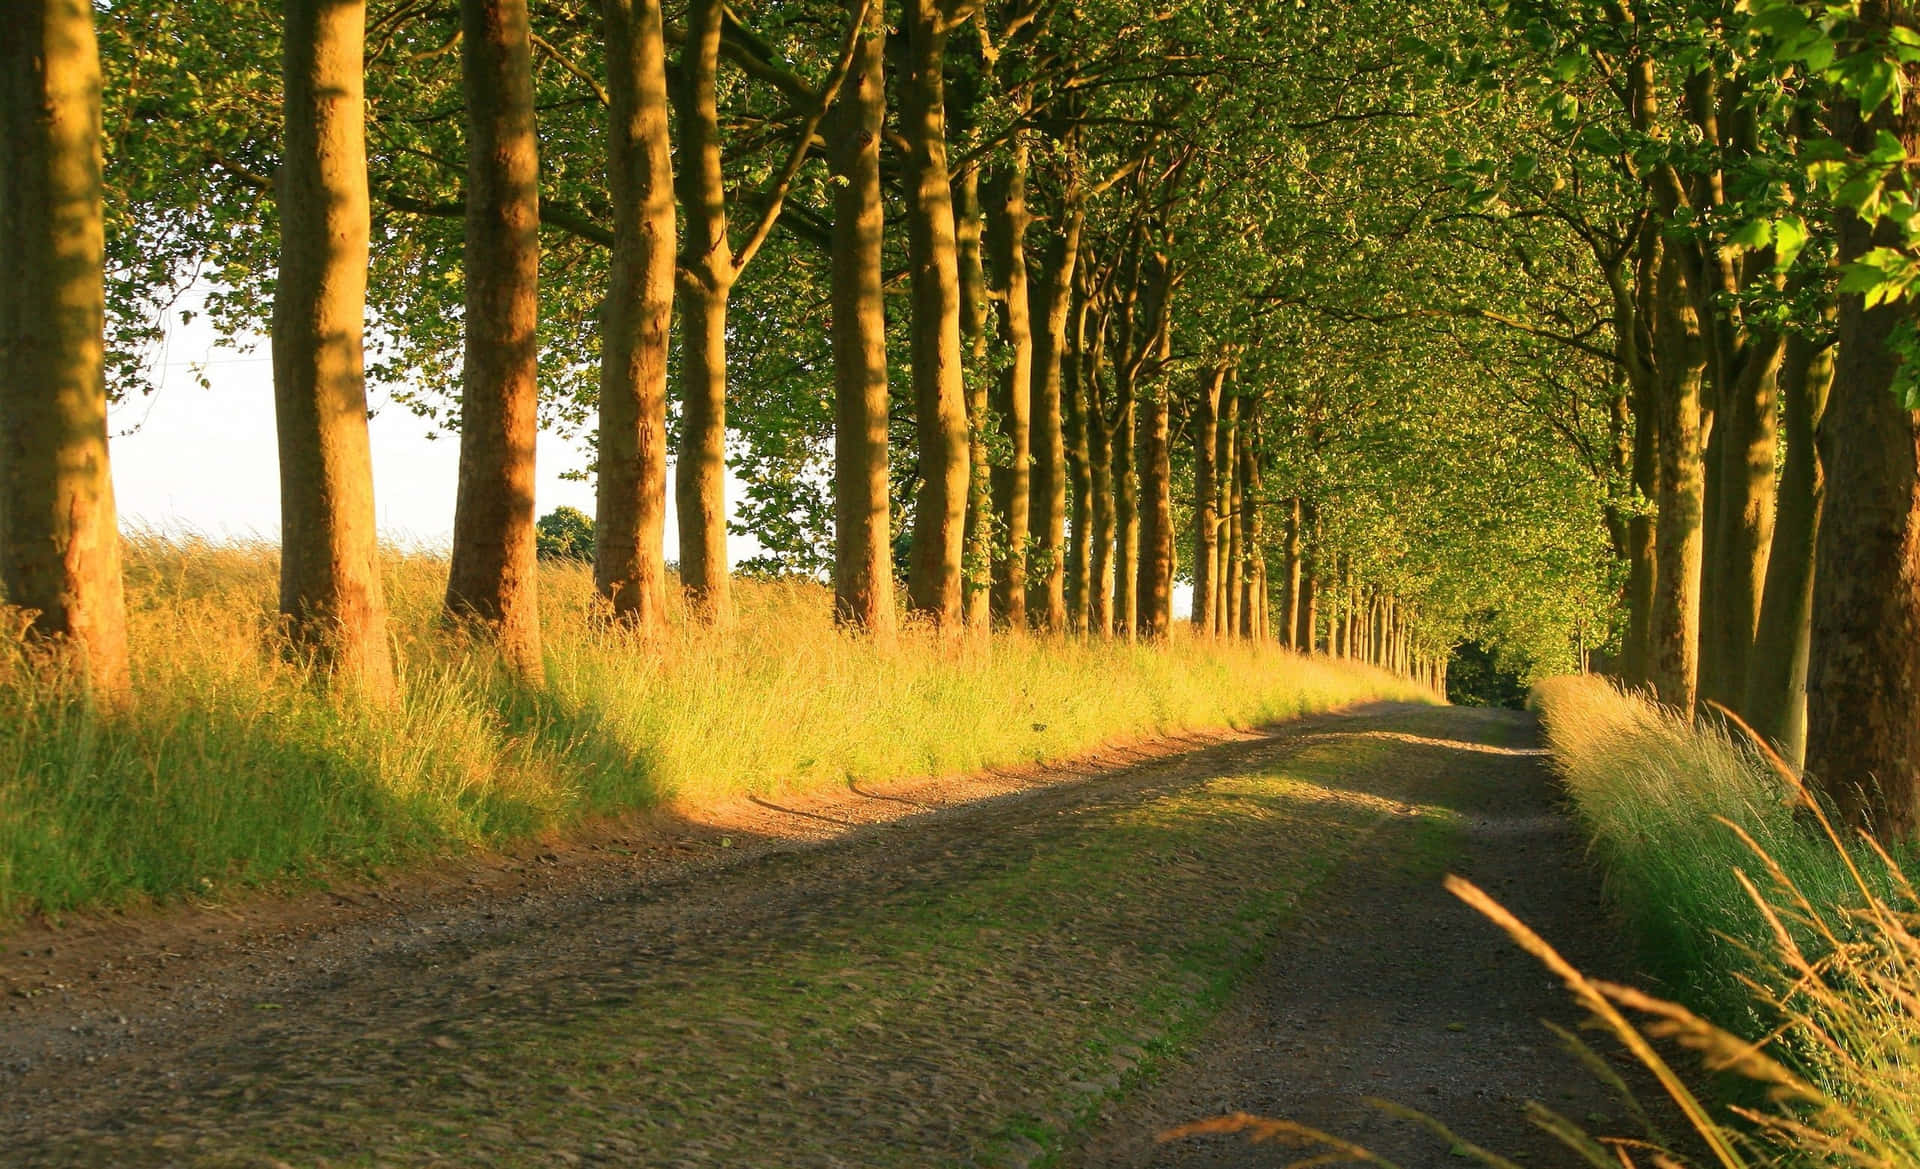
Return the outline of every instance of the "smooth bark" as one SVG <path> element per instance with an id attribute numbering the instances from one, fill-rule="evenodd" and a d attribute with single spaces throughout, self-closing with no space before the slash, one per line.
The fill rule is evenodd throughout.
<path id="1" fill-rule="evenodd" d="M 1218 499 L 1216 444 L 1225 367 L 1217 366 L 1197 397 L 1193 419 L 1195 504 L 1194 585 L 1192 619 L 1196 632 L 1210 636 L 1216 632 L 1218 582 L 1220 565 L 1220 519 Z"/>
<path id="2" fill-rule="evenodd" d="M 988 291 L 983 254 L 984 221 L 980 191 L 980 171 L 976 165 L 952 181 L 960 300 L 960 331 L 967 369 L 965 380 L 965 406 L 969 439 L 967 499 L 964 526 L 964 619 L 968 627 L 985 632 L 991 625 L 991 589 L 995 536 L 989 434 L 993 406 L 989 392 Z"/>
<path id="3" fill-rule="evenodd" d="M 1827 498 L 1817 537 L 1808 693 L 1807 771 L 1849 822 L 1866 825 L 1884 841 L 1911 841 L 1920 825 L 1920 412 L 1909 410 L 1893 392 L 1900 359 L 1891 341 L 1917 314 L 1911 300 L 1868 309 L 1858 293 L 1840 297 L 1834 380 L 1821 430 L 1822 460 L 1827 472 Z M 1896 134 L 1911 158 L 1920 148 L 1920 120 L 1910 104 L 1899 118 L 1883 110 L 1864 120 L 1844 109 L 1838 121 L 1856 149 L 1870 149 L 1876 131 Z M 1899 234 L 1892 222 L 1876 231 L 1850 214 L 1840 216 L 1838 262 L 1848 264 L 1875 246 L 1895 246 Z M 1887 5 L 1863 5 L 1865 19 L 1887 20 Z"/>

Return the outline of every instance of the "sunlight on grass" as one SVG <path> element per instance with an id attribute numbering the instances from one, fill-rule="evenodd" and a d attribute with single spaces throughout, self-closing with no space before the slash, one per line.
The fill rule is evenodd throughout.
<path id="1" fill-rule="evenodd" d="M 137 701 L 126 715 L 107 719 L 74 700 L 70 690 L 29 668 L 18 647 L 0 656 L 0 923 L 26 914 L 343 872 L 486 847 L 580 821 L 675 800 L 695 804 L 741 794 L 776 794 L 1062 758 L 1117 739 L 1267 722 L 1374 698 L 1426 700 L 1424 691 L 1374 670 L 1299 658 L 1270 646 L 1211 644 L 1180 635 L 1163 647 L 1034 637 L 949 640 L 911 629 L 886 649 L 835 628 L 826 591 L 808 582 L 741 582 L 738 623 L 723 635 L 676 620 L 667 635 L 649 642 L 593 625 L 591 575 L 583 564 L 542 567 L 547 682 L 528 689 L 439 624 L 445 563 L 423 553 L 389 553 L 387 584 L 404 699 L 396 711 L 376 711 L 328 697 L 275 654 L 269 640 L 278 570 L 274 548 L 142 535 L 128 543 L 127 573 Z"/>

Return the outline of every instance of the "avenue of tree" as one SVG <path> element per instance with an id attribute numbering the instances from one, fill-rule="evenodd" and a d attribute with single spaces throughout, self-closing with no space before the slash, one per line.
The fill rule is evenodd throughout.
<path id="1" fill-rule="evenodd" d="M 1440 684 L 1451 646 L 1477 640 L 1538 671 L 1598 665 L 1686 710 L 1730 710 L 1798 760 L 1848 814 L 1892 838 L 1920 829 L 1920 422 L 1914 302 L 1920 21 L 1905 0 L 1358 1 L 1338 6 L 1259 0 L 1154 7 L 1134 0 L 319 0 L 23 0 L 0 37 L 0 585 L 40 637 L 72 648 L 105 701 L 131 700 L 105 421 L 109 398 L 149 390 L 153 347 L 191 303 L 230 337 L 270 337 L 280 458 L 285 635 L 333 684 L 380 703 L 396 693 L 374 530 L 369 388 L 460 435 L 459 485 L 445 606 L 531 679 L 541 671 L 532 457 L 542 425 L 592 438 L 596 581 L 609 620 L 648 637 L 680 588 L 693 618 L 725 629 L 738 570 L 830 579 L 842 622 L 884 640 L 906 615 L 942 630 L 1157 639 L 1173 628 L 1175 584 L 1191 583 L 1196 630 L 1368 660 Z M 767 550 L 751 564 L 727 563 L 729 514 Z M 675 573 L 664 554 L 670 468 L 680 547 Z"/>

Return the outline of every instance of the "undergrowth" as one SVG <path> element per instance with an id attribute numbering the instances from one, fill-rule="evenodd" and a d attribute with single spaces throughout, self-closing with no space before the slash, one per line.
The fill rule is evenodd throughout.
<path id="1" fill-rule="evenodd" d="M 721 633 L 676 618 L 667 635 L 644 641 L 591 623 L 592 586 L 585 564 L 543 565 L 544 685 L 519 684 L 482 649 L 447 634 L 438 618 L 446 565 L 427 553 L 390 553 L 386 581 L 404 697 L 396 709 L 379 711 L 328 696 L 270 645 L 278 560 L 272 547 L 144 535 L 129 541 L 126 567 L 136 690 L 130 710 L 114 716 L 92 709 L 16 649 L 0 656 L 0 925 L 24 916 L 272 882 L 309 880 L 494 846 L 628 810 L 1062 758 L 1116 739 L 1269 721 L 1375 698 L 1423 699 L 1425 691 L 1375 670 L 1300 658 L 1275 648 L 1176 637 L 1161 646 L 1026 636 L 953 639 L 910 628 L 887 648 L 835 628 L 827 592 L 809 581 L 741 582 L 737 622 Z"/>

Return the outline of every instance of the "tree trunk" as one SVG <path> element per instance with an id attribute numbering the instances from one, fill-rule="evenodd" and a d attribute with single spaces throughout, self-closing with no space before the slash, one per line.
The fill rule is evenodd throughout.
<path id="1" fill-rule="evenodd" d="M 1087 405 L 1086 420 L 1089 432 L 1092 504 L 1091 585 L 1088 628 L 1101 638 L 1114 634 L 1114 552 L 1117 511 L 1113 470 L 1113 428 L 1109 422 L 1101 373 L 1104 365 L 1104 322 L 1097 322 L 1088 356 Z"/>
<path id="2" fill-rule="evenodd" d="M 1651 683 L 1652 616 L 1655 605 L 1659 439 L 1658 391 L 1650 375 L 1639 379 L 1632 387 L 1634 431 L 1631 465 L 1636 508 L 1627 523 L 1628 555 L 1628 577 L 1626 588 L 1628 623 L 1622 650 L 1622 676 L 1629 685 L 1642 686 Z"/>
<path id="3" fill-rule="evenodd" d="M 1776 417 L 1777 379 L 1784 340 L 1779 334 L 1754 332 L 1741 374 L 1723 395 L 1714 426 L 1720 449 L 1718 511 L 1707 519 L 1719 529 L 1712 625 L 1703 624 L 1702 637 L 1714 645 L 1711 677 L 1703 670 L 1701 695 L 1742 713 L 1761 607 L 1774 521 L 1775 464 L 1778 442 Z"/>
<path id="4" fill-rule="evenodd" d="M 1076 288 L 1070 310 L 1067 343 L 1061 366 L 1061 397 L 1067 470 L 1071 486 L 1071 521 L 1066 552 L 1065 591 L 1069 627 L 1078 632 L 1088 628 L 1092 583 L 1090 562 L 1093 497 L 1090 408 L 1083 376 L 1087 309 L 1082 293 Z"/>
<path id="5" fill-rule="evenodd" d="M 1001 335 L 1011 361 L 993 385 L 993 410 L 1004 444 L 1003 461 L 991 469 L 991 491 L 995 520 L 1005 542 L 993 550 L 991 604 L 994 620 L 1016 630 L 1026 627 L 1027 559 L 1030 528 L 1031 440 L 1034 347 L 1025 240 L 1030 221 L 1026 204 L 1027 142 L 1024 134 L 1015 133 L 1007 167 L 992 177 L 985 238 L 993 273 Z"/>
<path id="6" fill-rule="evenodd" d="M 907 66 L 900 88 L 900 129 L 909 144 L 905 175 L 912 297 L 911 352 L 921 484 L 917 496 L 909 590 L 912 606 L 943 629 L 956 628 L 962 617 L 962 570 L 965 506 L 969 469 L 959 326 L 959 293 L 954 220 L 946 148 L 943 74 L 947 16 L 938 0 L 904 0 Z"/>
<path id="7" fill-rule="evenodd" d="M 726 453 L 727 318 L 730 295 L 737 274 L 730 243 L 717 102 L 718 63 L 725 8 L 723 0 L 690 0 L 677 81 L 673 91 L 679 164 L 674 175 L 684 216 L 677 280 L 682 322 L 680 441 L 675 468 L 680 582 L 692 615 L 722 625 L 731 618 L 725 499 Z"/>
<path id="8" fill-rule="evenodd" d="M 6 603 L 34 612 L 30 631 L 71 651 L 93 693 L 111 705 L 125 703 L 130 685 L 119 541 L 109 463 L 104 372 L 104 304 L 100 76 L 91 4 L 83 0 L 32 0 L 12 6 L 0 47 L 0 293 L 0 523 L 0 583 Z"/>
<path id="9" fill-rule="evenodd" d="M 1239 487 L 1236 514 L 1240 517 L 1242 556 L 1248 565 L 1241 573 L 1244 592 L 1239 606 L 1240 620 L 1238 631 L 1243 638 L 1255 638 L 1262 635 L 1260 612 L 1264 601 L 1265 583 L 1261 486 L 1255 450 L 1260 402 L 1259 397 L 1250 397 L 1244 402 L 1236 440 L 1237 480 Z"/>
<path id="10" fill-rule="evenodd" d="M 462 54 L 469 128 L 465 244 L 465 345 L 458 486 L 446 607 L 455 618 L 477 624 L 493 635 L 509 668 L 527 676 L 541 670 L 534 526 L 534 467 L 537 427 L 538 169 L 527 0 L 462 0 Z"/>
<path id="11" fill-rule="evenodd" d="M 1302 500 L 1302 541 L 1300 598 L 1296 616 L 1295 648 L 1300 652 L 1311 655 L 1317 650 L 1319 551 L 1320 523 L 1317 505 L 1310 500 Z"/>
<path id="12" fill-rule="evenodd" d="M 1241 401 L 1237 393 L 1227 396 L 1218 433 L 1217 459 L 1227 476 L 1227 499 L 1225 511 L 1227 536 L 1225 565 L 1222 573 L 1223 602 L 1220 608 L 1220 631 L 1223 636 L 1234 636 L 1239 631 L 1243 572 L 1245 561 L 1244 486 L 1239 457 L 1239 420 Z"/>
<path id="13" fill-rule="evenodd" d="M 1034 314 L 1042 324 L 1035 337 L 1031 417 L 1033 466 L 1030 490 L 1030 513 L 1034 542 L 1029 578 L 1028 613 L 1034 627 L 1060 633 L 1069 627 L 1066 599 L 1067 553 L 1066 547 L 1067 467 L 1063 397 L 1063 358 L 1083 217 L 1078 201 L 1070 196 L 1062 232 L 1051 241 L 1033 295 Z"/>
<path id="14" fill-rule="evenodd" d="M 1775 744 L 1785 758 L 1797 765 L 1805 761 L 1806 690 L 1815 547 L 1825 491 L 1824 477 L 1816 441 L 1833 377 L 1832 348 L 1797 335 L 1789 339 L 1779 381 L 1785 407 L 1784 462 L 1776 493 L 1775 518 L 1757 635 L 1749 674 L 1744 716 L 1756 732 Z"/>
<path id="15" fill-rule="evenodd" d="M 966 364 L 965 403 L 969 441 L 969 473 L 964 531 L 963 580 L 965 625 L 983 632 L 990 629 L 994 530 L 989 441 L 990 413 L 988 336 L 988 291 L 982 253 L 983 227 L 979 167 L 972 167 L 952 181 L 962 348 Z"/>
<path id="16" fill-rule="evenodd" d="M 1112 460 L 1115 507 L 1114 601 L 1113 612 L 1116 635 L 1130 639 L 1137 635 L 1139 614 L 1138 571 L 1140 543 L 1137 436 L 1137 407 L 1131 339 L 1132 304 L 1122 308 L 1116 340 L 1113 419 L 1109 447 Z"/>
<path id="17" fill-rule="evenodd" d="M 1216 446 L 1222 391 L 1225 382 L 1226 366 L 1216 366 L 1196 401 L 1197 409 L 1193 419 L 1195 503 L 1194 507 L 1195 527 L 1194 581 L 1192 620 L 1196 631 L 1203 635 L 1215 634 L 1217 621 L 1216 599 L 1220 554 Z"/>
<path id="18" fill-rule="evenodd" d="M 1660 271 L 1660 381 L 1658 511 L 1650 680 L 1658 699 L 1690 715 L 1697 695 L 1700 586 L 1703 548 L 1704 470 L 1700 390 L 1706 360 L 1700 321 L 1688 295 L 1679 247 L 1663 248 Z"/>
<path id="19" fill-rule="evenodd" d="M 895 627 L 888 464 L 888 379 L 882 271 L 884 208 L 879 165 L 885 113 L 884 62 L 886 27 L 883 6 L 868 3 L 865 24 L 826 135 L 829 166 L 835 179 L 831 288 L 835 374 L 835 611 L 838 620 L 885 639 Z M 849 0 L 850 9 L 857 12 L 863 0 Z"/>
<path id="20" fill-rule="evenodd" d="M 1901 360 L 1891 341 L 1917 314 L 1912 300 L 1866 309 L 1861 294 L 1849 293 L 1838 300 L 1839 344 L 1830 401 L 1820 429 L 1828 496 L 1817 537 L 1808 693 L 1807 770 L 1849 822 L 1866 825 L 1885 842 L 1911 840 L 1920 826 L 1920 412 L 1907 410 L 1892 390 Z M 1883 110 L 1866 119 L 1843 110 L 1840 136 L 1867 150 L 1876 132 L 1894 132 L 1912 158 L 1920 146 L 1920 119 L 1910 105 L 1897 117 Z M 1841 213 L 1838 262 L 1846 265 L 1876 246 L 1897 245 L 1899 232 L 1892 222 L 1875 231 L 1852 214 Z M 1887 20 L 1884 4 L 1864 5 L 1863 19 Z"/>
<path id="21" fill-rule="evenodd" d="M 1172 577 L 1175 570 L 1171 488 L 1170 415 L 1169 389 L 1164 379 L 1144 403 L 1145 422 L 1141 434 L 1142 474 L 1138 599 L 1140 634 L 1161 639 L 1171 632 Z"/>
<path id="22" fill-rule="evenodd" d="M 662 13 L 659 0 L 605 0 L 609 118 L 609 173 L 615 235 L 604 321 L 600 388 L 594 572 L 597 593 L 610 605 L 614 621 L 641 632 L 656 633 L 666 626 L 664 543 L 667 468 L 666 407 L 669 344 L 675 282 L 676 228 Z"/>
<path id="23" fill-rule="evenodd" d="M 271 338 L 281 491 L 282 539 L 280 611 L 291 641 L 336 683 L 381 703 L 392 700 L 394 685 L 379 556 L 362 348 L 370 223 L 364 123 L 363 68 L 365 5 L 357 0 L 288 0 L 283 40 L 284 142 L 278 194 L 281 247 Z"/>
<path id="24" fill-rule="evenodd" d="M 1280 628 L 1280 639 L 1285 648 L 1300 649 L 1298 632 L 1302 579 L 1302 500 L 1296 495 L 1290 499 L 1284 550 L 1282 592 L 1283 601 Z"/>

